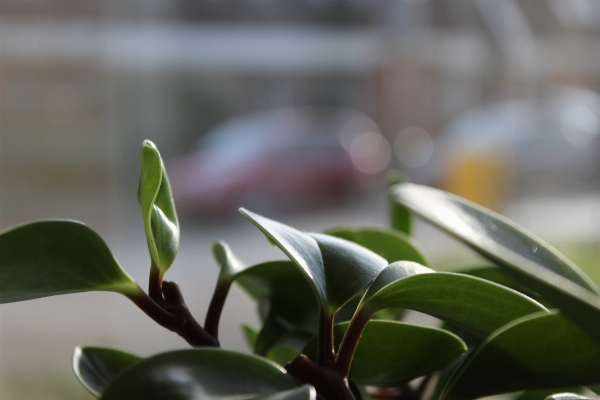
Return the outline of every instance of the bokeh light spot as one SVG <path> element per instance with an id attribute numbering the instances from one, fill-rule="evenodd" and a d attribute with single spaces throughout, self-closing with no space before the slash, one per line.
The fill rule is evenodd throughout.
<path id="1" fill-rule="evenodd" d="M 405 165 L 412 168 L 422 167 L 429 162 L 433 154 L 434 145 L 431 137 L 428 132 L 421 128 L 417 127 L 410 127 L 404 129 L 396 136 L 394 144 L 394 151 L 399 160 Z"/>

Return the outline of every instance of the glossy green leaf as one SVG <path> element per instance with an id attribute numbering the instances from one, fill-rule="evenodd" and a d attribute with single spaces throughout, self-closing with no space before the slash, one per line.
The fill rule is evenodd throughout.
<path id="1" fill-rule="evenodd" d="M 391 188 L 391 194 L 396 201 L 406 206 L 427 220 L 456 237 L 493 262 L 508 269 L 514 277 L 547 299 L 600 343 L 600 296 L 600 289 L 570 261 L 556 250 L 543 241 L 507 219 L 473 203 L 442 191 L 412 184 L 401 184 Z"/>
<path id="2" fill-rule="evenodd" d="M 72 366 L 77 377 L 87 390 L 88 389 L 95 397 L 100 397 L 103 392 L 110 381 L 127 368 L 142 360 L 142 358 L 135 355 L 112 349 L 97 347 L 77 347 L 73 355 Z"/>
<path id="3" fill-rule="evenodd" d="M 291 389 L 286 391 L 271 395 L 258 397 L 251 400 L 317 400 L 317 395 L 315 390 L 313 386 L 308 385 L 304 385 L 295 389 Z"/>
<path id="4" fill-rule="evenodd" d="M 587 397 L 579 394 L 573 393 L 558 393 L 547 397 L 546 400 L 594 400 L 590 397 Z"/>
<path id="5" fill-rule="evenodd" d="M 141 206 L 147 241 L 153 267 L 158 269 L 159 280 L 163 276 L 174 260 L 178 251 L 180 234 L 178 220 L 167 175 L 163 162 L 156 146 L 150 140 L 144 140 L 142 147 L 142 165 L 140 181 L 138 189 L 138 201 Z"/>
<path id="6" fill-rule="evenodd" d="M 285 225 L 253 213 L 243 208 L 239 210 L 252 222 L 296 264 L 308 280 L 316 296 L 322 310 L 326 311 L 327 315 L 331 316 L 345 303 L 367 287 L 377 274 L 381 270 L 387 265 L 386 260 L 371 251 L 346 240 L 327 235 L 315 233 L 307 234 Z"/>
<path id="7" fill-rule="evenodd" d="M 388 263 L 399 261 L 412 261 L 427 266 L 429 263 L 412 238 L 401 232 L 397 231 L 389 231 L 377 229 L 355 229 L 343 228 L 330 229 L 324 233 L 345 239 L 353 242 L 365 247 L 386 259 Z"/>
<path id="8" fill-rule="evenodd" d="M 393 200 L 392 196 L 390 196 L 389 203 L 389 210 L 390 224 L 391 228 L 407 235 L 412 235 L 413 217 L 411 211 L 403 205 Z M 391 171 L 386 175 L 388 186 L 396 185 L 397 184 L 407 182 L 408 180 L 406 176 L 398 171 Z"/>
<path id="9" fill-rule="evenodd" d="M 265 316 L 265 322 L 260 331 L 258 339 L 254 348 L 258 354 L 266 354 L 274 346 L 280 343 L 299 342 L 300 349 L 317 331 L 319 307 L 310 285 L 303 275 L 291 261 L 275 261 L 256 265 L 245 270 L 236 277 L 238 284 L 251 296 L 257 300 L 264 310 Z"/>
<path id="10" fill-rule="evenodd" d="M 290 347 L 281 345 L 277 346 L 273 346 L 267 353 L 265 357 L 275 362 L 280 365 L 284 365 L 291 361 L 298 356 L 300 352 L 308 342 L 308 340 L 297 350 Z M 243 331 L 244 336 L 250 348 L 253 349 L 255 348 L 256 340 L 258 337 L 258 332 L 254 329 L 249 326 L 244 324 L 242 325 Z"/>
<path id="11" fill-rule="evenodd" d="M 233 253 L 227 244 L 223 242 L 217 242 L 212 246 L 213 255 L 220 267 L 220 271 L 212 298 L 205 319 L 204 329 L 215 338 L 218 338 L 219 324 L 222 311 L 231 286 L 236 277 L 247 268 Z"/>
<path id="12" fill-rule="evenodd" d="M 456 336 L 443 330 L 407 324 L 401 322 L 372 320 L 366 325 L 355 352 L 349 377 L 355 384 L 389 387 L 397 386 L 413 379 L 443 368 L 467 349 L 466 345 Z M 348 327 L 349 323 L 345 322 L 334 326 L 334 335 L 335 347 L 338 348 L 341 340 Z M 303 352 L 314 359 L 316 352 L 316 340 L 313 340 Z"/>
<path id="13" fill-rule="evenodd" d="M 508 271 L 502 268 L 495 266 L 485 266 L 481 267 L 470 268 L 467 270 L 456 271 L 456 272 L 484 279 L 507 287 L 522 293 L 532 298 L 547 307 L 552 307 L 552 305 L 545 299 L 517 279 L 510 275 Z"/>
<path id="14" fill-rule="evenodd" d="M 318 323 L 318 304 L 310 285 L 303 275 L 291 261 L 274 261 L 258 264 L 247 269 L 236 277 L 236 282 L 251 296 L 257 300 L 267 304 L 268 309 L 267 314 L 271 312 L 276 314 L 280 322 L 289 329 L 309 329 Z"/>
<path id="15" fill-rule="evenodd" d="M 526 286 L 508 274 L 506 270 L 495 266 L 485 266 L 481 267 L 469 268 L 465 270 L 459 270 L 455 272 L 472 276 L 487 280 L 510 288 L 529 295 L 527 291 L 531 292 Z"/>
<path id="16" fill-rule="evenodd" d="M 366 288 L 373 280 L 388 264 L 384 258 L 365 248 L 349 241 L 324 234 L 313 233 L 309 235 L 316 240 L 321 250 L 324 263 L 328 310 L 330 315 L 336 312 L 339 308 Z"/>
<path id="17" fill-rule="evenodd" d="M 110 291 L 128 295 L 140 294 L 141 290 L 129 275 L 121 268 L 100 236 L 90 228 L 80 222 L 61 220 L 54 220 L 30 223 L 13 228 L 0 234 L 0 303 L 6 303 L 20 301 L 54 295 L 88 291 Z"/>
<path id="18" fill-rule="evenodd" d="M 586 387 L 593 392 L 600 395 L 600 384 L 596 385 L 587 385 Z"/>
<path id="19" fill-rule="evenodd" d="M 141 400 L 168 399 L 172 400 L 221 399 L 248 399 L 265 397 L 296 388 L 296 384 L 281 367 L 264 358 L 215 348 L 201 348 L 197 349 L 175 351 L 157 355 L 146 359 L 129 368 L 115 378 L 106 389 L 102 397 L 103 400 Z"/>
<path id="20" fill-rule="evenodd" d="M 457 196 L 433 188 L 408 183 L 395 186 L 391 189 L 392 196 L 398 202 L 406 206 L 424 218 L 458 238 L 494 262 L 520 272 L 535 273 L 528 270 L 536 265 L 553 272 L 595 293 L 600 293 L 600 289 L 577 266 L 548 244 L 509 220 L 493 212 Z M 519 263 L 527 260 L 526 266 L 520 268 Z"/>
<path id="21" fill-rule="evenodd" d="M 218 280 L 221 283 L 232 283 L 238 275 L 248 268 L 243 262 L 238 259 L 225 242 L 220 241 L 213 244 L 212 251 L 215 258 L 220 267 L 220 272 Z"/>
<path id="22" fill-rule="evenodd" d="M 521 393 L 514 397 L 513 396 L 513 400 L 536 400 L 545 399 L 553 395 L 560 394 L 568 393 L 573 394 L 581 394 L 584 390 L 584 388 L 580 386 L 576 386 L 574 387 L 555 389 L 527 390 Z"/>
<path id="23" fill-rule="evenodd" d="M 547 311 L 542 305 L 520 293 L 489 281 L 461 274 L 434 271 L 413 262 L 398 262 L 390 265 L 377 276 L 361 300 L 357 313 L 366 318 L 379 310 L 392 307 L 412 309 L 434 316 L 470 333 L 484 338 L 505 324 L 517 318 L 539 311 Z"/>
<path id="24" fill-rule="evenodd" d="M 600 383 L 600 346 L 560 313 L 538 313 L 520 318 L 506 325 L 493 334 L 464 361 L 447 384 L 443 397 L 447 399 L 456 399 L 475 398 L 500 393 L 529 389 L 549 389 Z"/>

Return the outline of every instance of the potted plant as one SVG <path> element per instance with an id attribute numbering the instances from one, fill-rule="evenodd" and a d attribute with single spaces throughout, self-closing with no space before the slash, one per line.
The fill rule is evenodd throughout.
<path id="1" fill-rule="evenodd" d="M 41 221 L 15 227 L 0 234 L 0 302 L 5 303 L 84 291 L 111 291 L 127 297 L 154 321 L 185 339 L 193 348 L 163 353 L 145 359 L 119 350 L 94 347 L 77 347 L 72 360 L 76 376 L 93 395 L 102 399 L 342 399 L 470 399 L 501 393 L 525 391 L 520 398 L 583 399 L 600 389 L 600 289 L 569 260 L 546 243 L 501 216 L 451 194 L 407 182 L 390 187 L 390 229 L 337 227 L 322 233 L 306 233 L 242 208 L 240 212 L 286 255 L 287 259 L 248 266 L 238 259 L 226 243 L 216 242 L 212 250 L 220 272 L 204 323 L 198 322 L 188 309 L 178 284 L 164 279 L 179 249 L 179 225 L 165 169 L 157 148 L 147 140 L 142 145 L 142 169 L 138 193 L 151 262 L 148 291 L 144 291 L 120 266 L 100 236 L 82 223 L 64 220 Z M 413 213 L 455 237 L 490 261 L 493 266 L 453 273 L 433 271 L 411 235 Z M 243 327 L 255 355 L 220 349 L 218 328 L 221 312 L 231 285 L 237 284 L 258 304 L 263 325 L 258 331 Z M 402 323 L 403 310 L 416 310 L 439 318 L 444 324 L 439 329 Z"/>

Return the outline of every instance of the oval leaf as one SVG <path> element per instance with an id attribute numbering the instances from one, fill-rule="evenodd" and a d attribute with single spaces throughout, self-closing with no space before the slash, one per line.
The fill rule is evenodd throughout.
<path id="1" fill-rule="evenodd" d="M 259 264 L 249 268 L 236 277 L 236 281 L 248 294 L 264 304 L 268 304 L 268 313 L 275 313 L 279 321 L 289 329 L 311 329 L 318 321 L 318 304 L 310 286 L 304 277 L 298 270 L 291 261 L 273 261 Z"/>
<path id="2" fill-rule="evenodd" d="M 309 235 L 317 241 L 323 257 L 326 283 L 328 314 L 332 315 L 346 303 L 367 287 L 388 264 L 384 258 L 367 249 L 352 242 L 324 234 L 312 233 Z"/>
<path id="3" fill-rule="evenodd" d="M 307 278 L 319 302 L 320 306 L 330 317 L 345 303 L 364 289 L 387 263 L 382 257 L 352 242 L 326 235 L 313 233 L 307 234 L 275 221 L 266 218 L 241 208 L 240 212 L 250 220 L 296 264 Z"/>
<path id="4" fill-rule="evenodd" d="M 298 388 L 289 390 L 272 395 L 269 395 L 264 397 L 262 396 L 252 400 L 317 400 L 316 390 L 310 385 L 304 385 Z"/>
<path id="5" fill-rule="evenodd" d="M 386 259 L 388 263 L 399 261 L 412 261 L 427 266 L 429 264 L 425 257 L 411 237 L 401 232 L 395 231 L 388 231 L 376 229 L 368 229 L 337 228 L 324 232 L 327 234 L 345 239 L 356 243 L 372 251 Z"/>
<path id="6" fill-rule="evenodd" d="M 128 369 L 114 379 L 107 388 L 102 397 L 103 400 L 141 400 L 164 399 L 190 400 L 200 399 L 252 398 L 272 395 L 291 389 L 295 389 L 296 385 L 283 369 L 267 359 L 251 355 L 213 348 L 202 348 L 164 353 L 146 359 Z"/>
<path id="7" fill-rule="evenodd" d="M 412 262 L 398 262 L 387 267 L 375 280 L 364 295 L 357 312 L 363 318 L 385 308 L 406 308 L 422 312 L 441 319 L 477 336 L 484 338 L 505 324 L 517 318 L 539 311 L 547 311 L 542 305 L 520 293 L 497 284 L 481 279 L 460 274 L 444 272 L 436 272 Z"/>
<path id="8" fill-rule="evenodd" d="M 255 225 L 267 238 L 278 246 L 300 269 L 300 270 L 306 277 L 314 292 L 321 307 L 325 310 L 327 303 L 326 285 L 323 259 L 317 241 L 313 238 L 293 228 L 273 220 L 266 218 L 240 207 L 239 211 Z"/>
<path id="9" fill-rule="evenodd" d="M 506 325 L 493 334 L 466 359 L 455 372 L 447 385 L 442 397 L 449 399 L 457 399 L 474 398 L 501 393 L 529 389 L 549 389 L 600 383 L 600 346 L 561 314 L 554 313 L 538 313 L 521 318 Z"/>
<path id="10" fill-rule="evenodd" d="M 389 195 L 389 210 L 390 224 L 391 228 L 407 235 L 411 235 L 413 223 L 413 217 L 411 211 L 403 205 L 394 201 L 392 195 Z M 389 186 L 409 181 L 407 177 L 399 171 L 392 170 L 387 173 L 386 179 Z"/>
<path id="11" fill-rule="evenodd" d="M 0 304 L 62 294 L 89 291 L 110 291 L 128 295 L 138 295 L 142 291 L 133 280 L 120 266 L 101 237 L 91 229 L 80 222 L 61 220 L 36 222 L 16 227 L 0 234 Z"/>
<path id="12" fill-rule="evenodd" d="M 392 321 L 371 320 L 366 326 L 362 334 L 354 355 L 349 377 L 355 384 L 388 387 L 398 386 L 413 379 L 443 368 L 467 349 L 466 345 L 456 336 L 443 330 L 413 325 Z M 341 339 L 347 330 L 349 322 L 335 324 L 334 331 L 335 348 L 339 347 Z M 305 354 L 314 359 L 316 352 L 316 338 L 304 350 Z"/>
<path id="13" fill-rule="evenodd" d="M 508 271 L 502 268 L 495 266 L 484 266 L 471 268 L 455 272 L 476 277 L 490 281 L 512 289 L 524 294 L 532 298 L 547 307 L 553 307 L 545 299 L 521 282 L 508 273 Z"/>
<path id="14" fill-rule="evenodd" d="M 594 400 L 590 397 L 587 397 L 579 394 L 573 393 L 557 393 L 559 394 L 554 394 L 547 397 L 546 400 Z"/>
<path id="15" fill-rule="evenodd" d="M 543 241 L 507 219 L 473 203 L 442 191 L 417 185 L 405 183 L 391 187 L 391 193 L 396 201 L 406 206 L 427 220 L 456 237 L 493 262 L 508 269 L 512 275 L 547 299 L 600 343 L 600 332 L 597 328 L 600 324 L 600 290 L 591 280 L 563 255 Z"/>
<path id="16" fill-rule="evenodd" d="M 141 206 L 148 247 L 154 268 L 158 269 L 160 279 L 172 264 L 178 251 L 180 234 L 179 225 L 168 179 L 163 162 L 156 146 L 150 140 L 144 140 L 142 147 L 142 165 L 140 181 L 138 191 L 138 200 Z"/>
<path id="17" fill-rule="evenodd" d="M 536 236 L 509 220 L 493 212 L 457 196 L 436 189 L 408 183 L 393 186 L 391 192 L 396 201 L 408 207 L 419 215 L 463 241 L 474 249 L 494 262 L 519 271 L 523 270 L 528 273 L 527 268 L 520 268 L 518 263 L 524 259 L 529 261 L 526 265 L 536 265 L 549 270 L 595 293 L 600 293 L 600 289 L 576 266 L 559 252 Z"/>
<path id="18" fill-rule="evenodd" d="M 127 368 L 142 360 L 142 358 L 135 355 L 112 349 L 96 347 L 77 347 L 73 355 L 72 366 L 77 377 L 86 389 L 88 389 L 95 397 L 100 397 L 103 392 L 110 381 Z"/>
<path id="19" fill-rule="evenodd" d="M 309 335 L 308 339 L 317 332 L 319 307 L 310 285 L 292 261 L 275 261 L 256 265 L 245 270 L 236 277 L 236 282 L 249 294 L 263 305 L 267 305 L 265 322 L 259 334 L 255 349 L 260 354 L 264 354 L 274 345 L 281 342 L 285 339 L 295 339 L 306 342 L 307 332 Z"/>
<path id="20" fill-rule="evenodd" d="M 244 271 L 248 267 L 238 259 L 225 242 L 220 241 L 213 244 L 212 251 L 214 256 L 220 267 L 220 272 L 218 280 L 220 284 L 230 283 L 234 281 L 237 275 Z"/>

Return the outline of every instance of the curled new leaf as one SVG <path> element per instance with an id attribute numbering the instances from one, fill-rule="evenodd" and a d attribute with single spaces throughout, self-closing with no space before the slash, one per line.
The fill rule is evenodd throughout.
<path id="1" fill-rule="evenodd" d="M 89 291 L 110 291 L 128 295 L 139 295 L 141 290 L 129 275 L 122 269 L 101 237 L 87 226 L 79 222 L 63 220 L 55 220 L 30 223 L 13 228 L 0 234 L 0 304 L 62 294 Z"/>
<path id="2" fill-rule="evenodd" d="M 116 377 L 107 387 L 102 397 L 103 400 L 135 400 L 168 399 L 188 400 L 203 399 L 250 399 L 271 396 L 292 389 L 296 389 L 296 385 L 281 367 L 264 358 L 236 352 L 211 348 L 190 349 L 164 353 L 146 359 L 134 365 Z"/>
<path id="3" fill-rule="evenodd" d="M 127 368 L 142 360 L 142 358 L 134 355 L 117 350 L 97 347 L 77 347 L 74 352 L 72 361 L 73 369 L 77 377 L 87 390 L 88 389 L 95 397 L 100 397 L 104 391 L 109 382 L 113 379 L 121 372 Z"/>
<path id="4" fill-rule="evenodd" d="M 163 162 L 156 146 L 151 141 L 145 140 L 142 146 L 142 166 L 138 192 L 138 201 L 141 207 L 148 246 L 154 270 L 160 280 L 175 259 L 179 244 L 179 225 L 168 179 Z"/>
<path id="5" fill-rule="evenodd" d="M 419 215 L 459 239 L 482 255 L 500 266 L 506 268 L 517 279 L 549 301 L 600 343 L 600 332 L 597 328 L 600 324 L 600 289 L 582 271 L 559 252 L 537 237 L 502 216 L 466 200 L 442 191 L 422 186 L 406 183 L 392 187 L 390 193 L 394 200 L 406 206 Z"/>

